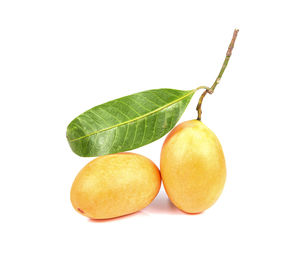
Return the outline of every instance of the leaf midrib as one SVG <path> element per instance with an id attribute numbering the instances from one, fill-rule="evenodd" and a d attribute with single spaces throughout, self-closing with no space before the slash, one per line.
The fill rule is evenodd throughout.
<path id="1" fill-rule="evenodd" d="M 83 139 L 96 134 L 109 130 L 114 128 L 134 122 L 138 120 L 146 117 L 151 115 L 172 105 L 182 100 L 188 96 L 193 93 L 195 93 L 195 90 L 191 90 L 191 91 L 182 97 L 179 98 L 163 106 L 156 109 L 145 114 L 130 120 L 125 121 L 121 123 L 113 125 L 114 126 L 109 127 L 99 130 L 97 130 L 93 132 L 88 134 L 81 137 L 70 140 L 68 141 L 71 142 L 72 142 Z"/>

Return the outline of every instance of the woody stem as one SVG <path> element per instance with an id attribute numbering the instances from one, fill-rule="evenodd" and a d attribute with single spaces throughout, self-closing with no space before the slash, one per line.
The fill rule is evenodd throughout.
<path id="1" fill-rule="evenodd" d="M 198 117 L 197 119 L 201 121 L 201 116 L 202 112 L 201 108 L 203 100 L 207 93 L 212 94 L 219 83 L 225 70 L 227 66 L 232 53 L 232 51 L 234 47 L 235 41 L 237 37 L 239 30 L 237 29 L 235 29 L 233 35 L 233 36 L 227 51 L 226 56 L 220 71 L 215 81 L 212 86 L 204 91 L 200 97 L 199 100 L 196 110 L 198 111 Z"/>

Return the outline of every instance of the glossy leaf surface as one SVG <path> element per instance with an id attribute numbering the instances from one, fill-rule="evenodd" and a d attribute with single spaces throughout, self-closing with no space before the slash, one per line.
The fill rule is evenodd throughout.
<path id="1" fill-rule="evenodd" d="M 73 152 L 80 156 L 87 157 L 103 155 L 126 151 L 134 149 L 150 143 L 160 138 L 172 129 L 178 121 L 188 104 L 195 91 L 193 90 L 185 91 L 170 89 L 156 89 L 142 92 L 123 97 L 97 106 L 81 114 L 70 123 L 67 129 L 67 138 Z"/>

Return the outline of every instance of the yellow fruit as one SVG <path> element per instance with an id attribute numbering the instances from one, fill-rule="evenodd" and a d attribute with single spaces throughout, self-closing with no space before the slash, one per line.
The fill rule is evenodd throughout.
<path id="1" fill-rule="evenodd" d="M 162 148 L 160 165 L 162 178 L 165 189 L 170 199 L 176 207 L 187 213 L 198 213 L 202 212 L 213 205 L 220 195 L 223 189 L 226 177 L 226 169 L 224 155 L 220 142 L 213 132 L 204 125 L 201 121 L 195 120 L 191 120 L 180 124 L 168 135 Z"/>
<path id="2" fill-rule="evenodd" d="M 157 167 L 152 161 L 145 157 L 134 153 L 118 153 L 99 157 L 87 164 L 79 173 L 75 179 L 71 189 L 71 202 L 76 211 L 87 217 L 94 219 L 105 219 L 112 218 L 129 214 L 139 211 L 148 205 L 156 196 L 159 191 L 161 182 L 160 172 Z"/>

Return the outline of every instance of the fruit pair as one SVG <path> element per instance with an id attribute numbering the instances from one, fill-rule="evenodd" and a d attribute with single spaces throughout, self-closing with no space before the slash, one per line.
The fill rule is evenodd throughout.
<path id="1" fill-rule="evenodd" d="M 74 208 L 80 213 L 90 218 L 97 219 L 104 219 L 117 217 L 139 211 L 151 203 L 158 193 L 160 188 L 161 178 L 168 196 L 174 205 L 184 212 L 191 213 L 198 213 L 202 212 L 214 204 L 222 192 L 226 176 L 225 160 L 220 142 L 213 132 L 209 129 L 199 120 L 192 120 L 181 123 L 173 129 L 167 137 L 162 148 L 160 165 L 161 176 L 157 167 L 152 161 L 141 155 L 130 153 L 123 153 L 101 156 L 92 161 L 83 168 L 77 176 L 72 186 L 71 193 L 71 201 Z"/>

